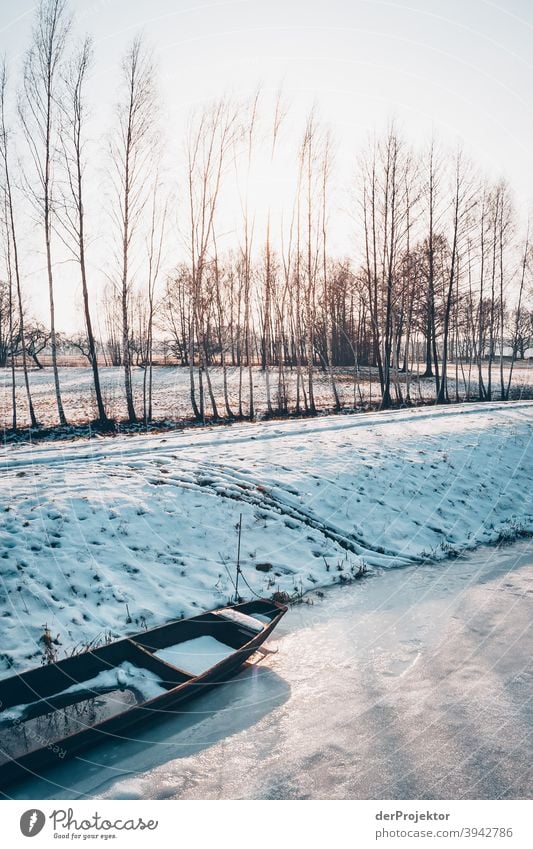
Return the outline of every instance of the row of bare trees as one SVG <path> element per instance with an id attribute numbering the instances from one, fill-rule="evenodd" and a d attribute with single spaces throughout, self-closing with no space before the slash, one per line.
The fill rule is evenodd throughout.
<path id="1" fill-rule="evenodd" d="M 288 412 L 288 373 L 295 375 L 295 412 L 316 413 L 315 384 L 317 370 L 329 377 L 331 406 L 338 410 L 341 404 L 336 377 L 337 368 L 353 368 L 357 396 L 361 397 L 360 368 L 367 365 L 378 371 L 380 407 L 412 402 L 412 373 L 434 380 L 434 397 L 437 404 L 459 399 L 459 377 L 469 388 L 475 382 L 480 400 L 509 399 L 515 358 L 524 356 L 532 340 L 531 277 L 533 255 L 528 232 L 520 233 L 508 186 L 502 180 L 492 186 L 479 176 L 460 150 L 445 158 L 434 142 L 416 156 L 393 127 L 372 142 L 359 160 L 356 198 L 354 202 L 354 256 L 338 260 L 328 254 L 332 142 L 311 113 L 305 127 L 298 154 L 292 214 L 274 249 L 268 215 L 266 233 L 252 258 L 251 247 L 255 224 L 244 201 L 241 244 L 220 256 L 217 247 L 217 204 L 225 147 L 214 141 L 234 126 L 235 116 L 221 103 L 203 115 L 189 144 L 193 163 L 202 144 L 209 150 L 209 169 L 190 170 L 191 226 L 202 223 L 201 251 L 193 245 L 193 263 L 183 263 L 166 279 L 159 320 L 162 333 L 170 334 L 176 358 L 189 367 L 192 411 L 200 418 L 207 402 L 213 417 L 219 416 L 209 371 L 216 366 L 223 370 L 225 415 L 254 415 L 253 367 L 260 364 L 265 374 L 267 413 Z M 236 409 L 228 397 L 226 372 L 228 364 L 240 368 Z M 279 134 L 281 109 L 276 103 L 273 136 Z M 245 124 L 251 135 L 256 106 L 254 99 L 252 117 Z M 450 395 L 450 372 L 453 365 L 453 389 Z"/>
<path id="2" fill-rule="evenodd" d="M 334 257 L 334 141 L 311 111 L 292 162 L 290 196 L 280 211 L 269 188 L 258 205 L 252 176 L 262 170 L 272 182 L 286 150 L 287 105 L 280 94 L 272 104 L 259 90 L 244 103 L 225 96 L 194 111 L 189 121 L 176 193 L 167 189 L 175 180 L 164 171 L 154 63 L 141 38 L 136 38 L 123 57 L 114 123 L 107 138 L 108 190 L 95 214 L 111 223 L 113 252 L 102 271 L 107 281 L 103 303 L 95 313 L 97 282 L 90 279 L 88 230 L 98 230 L 98 222 L 87 223 L 91 147 L 87 85 L 94 59 L 90 37 L 75 45 L 67 0 L 40 0 L 23 69 L 22 85 L 11 91 L 5 61 L 0 73 L 0 150 L 4 279 L 0 284 L 0 366 L 11 369 L 12 426 L 17 428 L 17 369 L 22 369 L 28 422 L 37 426 L 29 372 L 40 339 L 51 355 L 58 423 L 66 423 L 61 387 L 55 314 L 57 257 L 67 257 L 77 271 L 72 291 L 80 290 L 84 329 L 69 341 L 86 357 L 92 372 L 96 417 L 103 428 L 109 424 L 100 378 L 101 362 L 121 365 L 128 421 L 153 418 L 154 351 L 163 339 L 188 373 L 191 414 L 197 419 L 256 415 L 255 378 L 258 366 L 264 373 L 267 414 L 290 412 L 289 383 L 295 387 L 293 412 L 315 414 L 317 372 L 328 379 L 332 408 L 340 410 L 339 370 L 354 375 L 354 403 L 362 399 L 362 368 L 377 379 L 380 406 L 412 402 L 413 375 L 434 380 L 434 400 L 441 404 L 458 397 L 459 371 L 468 387 L 473 376 L 479 399 L 510 398 L 515 358 L 525 356 L 531 344 L 532 251 L 528 228 L 521 228 L 507 184 L 486 182 L 461 151 L 445 155 L 435 141 L 416 153 L 393 126 L 371 142 L 356 163 L 349 203 L 351 232 L 345 257 Z M 45 253 L 50 325 L 44 329 L 29 320 L 25 300 L 25 253 L 21 249 L 21 211 L 29 206 Z M 133 368 L 142 364 L 142 414 L 134 391 Z M 228 369 L 238 368 L 238 391 L 229 391 Z M 25 140 L 25 157 L 13 155 L 19 136 Z M 222 395 L 214 387 L 213 369 L 222 374 Z M 169 138 L 173 164 L 178 146 Z"/>
<path id="3" fill-rule="evenodd" d="M 16 119 L 9 126 L 8 111 L 8 74 L 5 60 L 0 73 L 0 152 L 2 167 L 4 249 L 10 322 L 10 361 L 13 374 L 13 428 L 17 425 L 15 385 L 15 363 L 20 352 L 24 376 L 29 416 L 32 426 L 37 426 L 28 374 L 27 354 L 32 355 L 31 344 L 25 331 L 19 232 L 14 184 L 41 232 L 45 250 L 49 308 L 49 344 L 59 424 L 66 425 L 58 364 L 58 338 L 55 315 L 56 284 L 54 252 L 65 254 L 77 265 L 82 294 L 85 342 L 79 339 L 92 369 L 98 421 L 105 426 L 107 417 L 100 384 L 96 339 L 93 327 L 87 257 L 86 207 L 88 152 L 86 85 L 93 61 L 92 41 L 88 37 L 75 47 L 70 44 L 72 20 L 66 0 L 41 0 L 35 18 L 30 45 L 25 56 L 21 86 L 16 97 Z M 111 201 L 109 211 L 116 237 L 116 266 L 109 275 L 114 296 L 120 299 L 122 324 L 120 354 L 124 370 L 124 383 L 129 419 L 135 420 L 131 382 L 130 334 L 132 285 L 135 241 L 150 189 L 147 174 L 148 163 L 153 166 L 155 93 L 152 64 L 139 39 L 135 39 L 123 60 L 121 70 L 121 89 L 116 111 L 115 126 L 109 137 Z M 154 210 L 148 290 L 153 312 L 154 287 L 160 262 L 160 252 L 155 243 L 155 218 Z M 20 133 L 26 141 L 26 157 L 22 165 L 13 166 L 12 150 Z"/>

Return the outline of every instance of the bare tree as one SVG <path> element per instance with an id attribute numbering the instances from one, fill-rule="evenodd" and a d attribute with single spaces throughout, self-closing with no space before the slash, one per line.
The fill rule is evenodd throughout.
<path id="1" fill-rule="evenodd" d="M 256 140 L 259 101 L 260 93 L 258 89 L 247 106 L 243 136 L 245 144 L 246 177 L 242 200 L 243 236 L 241 246 L 241 260 L 239 267 L 242 279 L 242 289 L 244 300 L 244 345 L 248 370 L 249 404 L 249 418 L 253 419 L 255 414 L 253 376 L 253 340 L 252 317 L 252 255 L 255 227 L 255 216 L 250 212 L 249 203 L 249 183 Z"/>
<path id="2" fill-rule="evenodd" d="M 36 367 L 41 371 L 44 367 L 39 358 L 40 354 L 47 349 L 51 341 L 51 331 L 45 325 L 38 321 L 34 321 L 26 325 L 26 330 L 25 337 L 27 354 L 33 360 Z M 61 338 L 58 333 L 56 339 L 58 347 L 61 343 Z"/>
<path id="3" fill-rule="evenodd" d="M 120 248 L 118 259 L 120 271 L 118 285 L 121 302 L 122 330 L 122 355 L 126 401 L 129 421 L 134 423 L 137 419 L 134 405 L 132 381 L 132 368 L 130 344 L 130 302 L 132 283 L 133 242 L 139 228 L 149 194 L 149 187 L 147 179 L 154 142 L 154 127 L 156 104 L 153 63 L 141 37 L 135 37 L 122 62 L 122 83 L 123 95 L 117 110 L 117 126 L 110 145 L 110 151 L 113 169 L 113 183 L 116 202 L 113 207 L 112 215 L 119 237 Z"/>
<path id="4" fill-rule="evenodd" d="M 432 138 L 427 154 L 424 158 L 423 176 L 423 188 L 427 218 L 427 233 L 425 245 L 426 263 L 426 295 L 425 299 L 426 313 L 426 321 L 424 329 L 426 340 L 426 365 L 424 376 L 435 378 L 436 395 L 439 391 L 440 382 L 437 340 L 437 316 L 436 299 L 437 277 L 437 256 L 441 238 L 439 234 L 439 229 L 442 224 L 441 218 L 440 197 L 442 178 L 442 158 L 439 154 L 434 140 Z"/>
<path id="5" fill-rule="evenodd" d="M 333 304 L 329 276 L 327 245 L 328 207 L 328 191 L 331 174 L 331 138 L 328 133 L 323 142 L 323 152 L 321 166 L 321 209 L 320 213 L 321 221 L 323 290 L 322 295 L 325 308 L 325 326 L 327 367 L 334 403 L 335 410 L 340 411 L 341 405 L 333 370 Z"/>
<path id="6" fill-rule="evenodd" d="M 375 139 L 369 150 L 362 160 L 361 165 L 361 206 L 363 225 L 364 247 L 365 262 L 364 267 L 364 275 L 366 287 L 366 302 L 372 329 L 372 362 L 377 365 L 382 394 L 384 390 L 385 380 L 382 353 L 381 304 L 378 243 L 379 235 L 379 189 L 378 172 L 379 168 L 378 147 Z"/>
<path id="7" fill-rule="evenodd" d="M 52 252 L 52 235 L 55 211 L 54 168 L 57 137 L 57 121 L 61 67 L 70 26 L 70 19 L 66 10 L 66 0 L 41 0 L 37 12 L 32 38 L 32 42 L 25 59 L 23 92 L 19 101 L 19 114 L 33 164 L 35 180 L 27 183 L 30 198 L 37 213 L 43 224 L 45 241 L 50 313 L 50 339 L 56 401 L 60 425 L 67 424 L 62 402 L 57 361 L 57 344 L 55 324 L 54 287 Z"/>
<path id="8" fill-rule="evenodd" d="M 168 202 L 161 208 L 159 202 L 159 196 L 161 189 L 158 175 L 156 173 L 151 202 L 149 237 L 147 241 L 148 269 L 146 294 L 147 298 L 147 344 L 145 368 L 143 383 L 143 414 L 145 425 L 152 419 L 153 372 L 153 333 L 155 309 L 155 293 L 160 272 L 165 232 Z"/>
<path id="9" fill-rule="evenodd" d="M 316 414 L 314 391 L 315 330 L 317 277 L 320 258 L 320 245 L 317 231 L 319 226 L 319 213 L 317 209 L 317 194 L 319 178 L 317 174 L 318 156 L 318 129 L 314 109 L 308 117 L 300 152 L 299 169 L 300 167 L 303 214 L 303 233 L 304 245 L 302 263 L 305 278 L 304 299 L 305 331 L 305 351 L 307 370 L 307 385 L 309 412 Z"/>
<path id="10" fill-rule="evenodd" d="M 395 379 L 394 370 L 397 366 L 397 302 L 401 297 L 401 289 L 398 285 L 402 257 L 406 246 L 406 235 L 409 230 L 411 197 L 408 189 L 409 181 L 410 157 L 402 141 L 392 125 L 381 143 L 375 142 L 363 162 L 362 189 L 362 207 L 364 227 L 365 255 L 365 269 L 369 311 L 374 339 L 374 359 L 378 367 L 382 396 L 381 407 L 386 408 L 392 405 L 391 378 Z"/>
<path id="11" fill-rule="evenodd" d="M 226 331 L 225 322 L 227 309 L 228 305 L 231 312 L 232 304 L 232 287 L 234 271 L 230 264 L 225 275 L 223 270 L 220 267 L 215 245 L 214 270 L 213 275 L 214 279 L 216 299 L 216 308 L 218 323 L 218 334 L 220 350 L 220 356 L 223 378 L 223 391 L 226 414 L 229 418 L 233 418 L 233 413 L 231 408 L 228 387 L 226 356 Z M 224 282 L 230 283 L 224 290 Z"/>
<path id="12" fill-rule="evenodd" d="M 501 198 L 497 225 L 498 231 L 498 243 L 499 265 L 498 271 L 499 283 L 499 354 L 500 376 L 500 400 L 506 400 L 506 391 L 504 375 L 505 316 L 505 299 L 507 282 L 506 277 L 506 270 L 508 266 L 505 261 L 505 255 L 508 248 L 513 226 L 513 213 L 509 189 L 506 183 L 502 180 L 499 185 L 499 190 Z"/>
<path id="13" fill-rule="evenodd" d="M 75 56 L 69 65 L 65 78 L 65 86 L 66 96 L 63 102 L 64 131 L 61 135 L 67 178 L 67 186 L 63 196 L 62 220 L 68 234 L 67 245 L 72 251 L 79 266 L 82 286 L 83 306 L 88 347 L 88 358 L 93 374 L 93 379 L 99 422 L 104 424 L 108 421 L 101 392 L 96 347 L 89 303 L 89 294 L 87 277 L 84 190 L 84 180 L 86 164 L 85 145 L 85 127 L 86 109 L 84 101 L 85 95 L 85 84 L 92 60 L 92 44 L 90 38 L 86 38 Z"/>
<path id="14" fill-rule="evenodd" d="M 469 224 L 469 218 L 475 202 L 474 191 L 468 167 L 465 163 L 463 154 L 460 149 L 455 157 L 453 181 L 451 239 L 449 250 L 447 278 L 444 294 L 443 327 L 442 358 L 441 377 L 437 399 L 437 403 L 444 403 L 448 401 L 447 370 L 449 355 L 448 345 L 453 301 L 458 282 L 462 245 L 462 241 Z"/>
<path id="15" fill-rule="evenodd" d="M 214 418 L 218 415 L 210 378 L 206 352 L 206 322 L 213 305 L 215 287 L 206 285 L 207 271 L 211 260 L 216 259 L 216 245 L 215 218 L 220 196 L 223 178 L 238 130 L 238 109 L 224 97 L 217 102 L 207 106 L 198 114 L 193 115 L 190 121 L 186 145 L 187 167 L 188 213 L 191 296 L 192 302 L 188 352 L 191 406 L 195 417 L 203 421 L 205 417 L 203 378 L 205 373 Z M 196 400 L 196 394 L 194 373 L 196 347 L 198 352 L 199 405 Z"/>
<path id="16" fill-rule="evenodd" d="M 123 365 L 122 358 L 122 316 L 121 299 L 120 294 L 112 283 L 106 286 L 103 296 L 103 302 L 102 306 L 104 329 L 102 344 L 105 362 L 115 367 L 119 367 Z"/>
<path id="17" fill-rule="evenodd" d="M 38 423 L 35 415 L 30 388 L 27 364 L 22 290 L 17 233 L 15 222 L 14 201 L 12 187 L 9 147 L 9 137 L 6 114 L 7 72 L 5 60 L 0 70 L 0 153 L 3 169 L 3 180 L 7 251 L 10 257 L 10 267 L 14 276 L 17 298 L 20 341 L 24 380 L 30 422 L 32 427 L 37 427 Z M 16 425 L 15 411 L 13 411 L 14 421 L 14 428 Z"/>
<path id="18" fill-rule="evenodd" d="M 267 412 L 270 416 L 273 412 L 270 378 L 270 369 L 272 357 L 272 349 L 276 342 L 276 335 L 273 331 L 275 323 L 272 318 L 275 283 L 277 268 L 271 244 L 271 211 L 270 206 L 267 214 L 265 248 L 264 253 L 264 287 L 263 310 L 262 351 L 262 364 L 265 374 L 267 402 Z M 281 93 L 278 91 L 271 128 L 270 167 L 274 165 L 275 154 L 281 128 L 285 115 L 285 109 Z"/>
<path id="19" fill-rule="evenodd" d="M 514 365 L 518 351 L 518 342 L 522 317 L 524 312 L 523 307 L 523 301 L 526 278 L 529 268 L 531 247 L 530 246 L 530 240 L 529 221 L 528 221 L 522 256 L 519 289 L 516 309 L 514 315 L 513 330 L 511 340 L 512 357 L 508 377 L 507 384 L 504 395 L 505 400 L 509 399 L 511 385 Z M 531 324 L 531 317 L 528 322 Z"/>
<path id="20" fill-rule="evenodd" d="M 4 250 L 7 274 L 7 283 L 0 279 L 0 366 L 5 368 L 10 361 L 11 383 L 12 429 L 17 430 L 17 405 L 16 382 L 16 357 L 18 338 L 18 329 L 16 332 L 16 321 L 14 315 L 14 293 L 11 242 L 8 223 L 9 219 L 7 198 L 4 191 L 4 214 L 2 218 L 4 241 Z"/>

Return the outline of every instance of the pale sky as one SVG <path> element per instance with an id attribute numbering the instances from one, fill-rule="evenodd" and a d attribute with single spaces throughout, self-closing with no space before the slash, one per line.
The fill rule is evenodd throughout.
<path id="1" fill-rule="evenodd" d="M 175 138 L 177 160 L 186 116 L 192 105 L 230 90 L 238 94 L 252 94 L 259 84 L 276 90 L 281 82 L 291 107 L 289 120 L 299 127 L 307 109 L 315 101 L 322 118 L 331 125 L 339 147 L 339 161 L 348 167 L 370 132 L 382 129 L 393 116 L 409 140 L 422 145 L 434 131 L 452 145 L 460 138 L 467 152 L 493 177 L 506 176 L 513 186 L 518 203 L 525 207 L 533 197 L 533 58 L 533 2 L 529 0 L 263 0 L 229 0 L 215 3 L 185 0 L 72 0 L 77 33 L 91 32 L 95 39 L 96 63 L 90 89 L 96 132 L 106 133 L 112 121 L 120 59 L 131 37 L 142 29 L 155 50 L 167 137 Z M 0 0 L 0 33 L 14 79 L 28 42 L 34 5 L 26 0 Z M 58 325 L 68 329 L 76 323 L 75 307 L 58 299 Z M 37 304 L 44 281 L 37 274 L 34 295 Z"/>

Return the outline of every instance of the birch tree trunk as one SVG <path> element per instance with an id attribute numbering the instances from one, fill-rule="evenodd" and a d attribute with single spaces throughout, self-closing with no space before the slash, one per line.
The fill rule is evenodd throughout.
<path id="1" fill-rule="evenodd" d="M 61 394 L 57 358 L 57 337 L 55 323 L 55 303 L 52 249 L 52 231 L 55 201 L 53 175 L 57 142 L 57 120 L 58 104 L 61 98 L 59 87 L 61 67 L 70 25 L 66 9 L 66 0 L 41 0 L 37 11 L 31 45 L 25 58 L 23 95 L 19 102 L 19 113 L 36 175 L 36 185 L 32 187 L 28 182 L 29 193 L 34 206 L 38 210 L 43 225 L 45 245 L 50 318 L 50 342 L 56 404 L 60 424 L 65 425 L 66 421 Z"/>
<path id="2" fill-rule="evenodd" d="M 34 409 L 30 387 L 27 362 L 25 325 L 17 233 L 15 223 L 14 202 L 12 189 L 9 142 L 6 114 L 7 68 L 4 61 L 0 70 L 0 153 L 3 169 L 6 218 L 6 238 L 12 252 L 12 266 L 15 278 L 19 325 L 19 329 L 24 381 L 30 423 L 31 427 L 36 428 L 38 424 Z"/>

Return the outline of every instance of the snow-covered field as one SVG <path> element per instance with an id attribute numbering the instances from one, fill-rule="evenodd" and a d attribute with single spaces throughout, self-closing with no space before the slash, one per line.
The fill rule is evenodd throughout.
<path id="1" fill-rule="evenodd" d="M 42 653 L 41 637 L 45 623 L 51 630 L 59 657 L 88 642 L 124 633 L 226 603 L 231 598 L 237 543 L 236 525 L 242 512 L 242 565 L 245 578 L 256 593 L 269 595 L 279 589 L 292 593 L 347 581 L 362 561 L 371 566 L 395 567 L 432 560 L 533 529 L 531 428 L 533 401 L 503 404 L 471 405 L 297 421 L 264 423 L 141 436 L 4 448 L 2 456 L 0 542 L 2 592 L 0 624 L 1 674 L 39 663 Z"/>
<path id="2" fill-rule="evenodd" d="M 174 420 L 192 417 L 188 369 L 176 367 L 155 367 L 154 373 L 153 417 L 157 420 Z M 68 422 L 90 421 L 96 417 L 91 369 L 87 368 L 60 368 L 60 378 L 63 402 Z M 351 368 L 336 371 L 336 381 L 341 404 L 350 409 L 376 404 L 380 399 L 377 369 L 362 368 L 357 375 Z M 30 381 L 36 414 L 40 423 L 47 426 L 57 424 L 52 371 L 49 367 L 41 371 L 31 370 Z M 122 369 L 108 367 L 100 371 L 103 395 L 109 415 L 118 419 L 126 418 Z M 458 367 L 456 380 L 455 363 L 449 369 L 449 392 L 451 401 L 464 401 L 468 396 L 475 397 L 478 390 L 475 369 Z M 533 391 L 533 366 L 528 361 L 515 363 L 512 384 L 513 397 L 531 398 Z M 11 372 L 3 368 L 0 372 L 0 426 L 11 427 Z M 413 372 L 409 377 L 412 402 L 417 403 L 435 398 L 435 384 L 432 378 L 418 378 Z M 331 387 L 328 375 L 317 370 L 315 377 L 315 397 L 317 406 L 322 410 L 333 407 Z M 266 413 L 266 376 L 259 368 L 255 368 L 253 380 L 255 413 L 258 417 Z M 220 414 L 225 414 L 222 373 L 221 369 L 215 367 L 211 371 L 213 390 Z M 19 425 L 28 425 L 23 377 L 20 371 L 16 375 Z M 239 368 L 228 368 L 228 386 L 233 412 L 238 412 Z M 142 403 L 144 370 L 136 368 L 132 371 L 137 414 L 142 416 Z M 296 371 L 287 371 L 286 376 L 289 408 L 294 409 L 296 394 Z M 499 398 L 499 365 L 494 364 L 492 375 L 494 397 Z M 243 375 L 243 413 L 248 413 L 248 372 Z M 275 404 L 277 372 L 273 369 L 270 375 L 272 398 Z M 406 375 L 400 375 L 404 395 Z M 211 415 L 211 408 L 207 404 L 206 414 Z M 508 363 L 505 367 L 505 381 L 508 374 Z M 483 371 L 487 381 L 487 365 Z"/>

